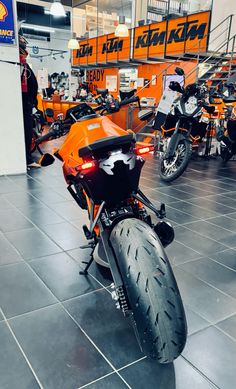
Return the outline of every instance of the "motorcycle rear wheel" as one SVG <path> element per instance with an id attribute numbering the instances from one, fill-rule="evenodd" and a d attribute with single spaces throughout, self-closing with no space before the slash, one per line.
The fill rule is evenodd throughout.
<path id="1" fill-rule="evenodd" d="M 125 291 L 132 311 L 136 329 L 141 347 L 145 354 L 161 363 L 170 363 L 180 355 L 186 343 L 187 327 L 185 315 L 181 297 L 178 288 L 170 263 L 158 238 L 152 229 L 145 223 L 137 219 L 125 219 L 117 224 L 114 228 L 110 237 L 110 241 L 116 256 L 124 284 Z"/>
<path id="2" fill-rule="evenodd" d="M 174 181 L 176 179 L 181 176 L 186 169 L 187 167 L 192 154 L 192 145 L 189 141 L 185 139 L 181 139 L 177 146 L 176 150 L 175 155 L 174 157 L 170 159 L 166 159 L 164 155 L 163 159 L 161 160 L 160 173 L 160 177 L 163 181 L 168 182 Z"/>

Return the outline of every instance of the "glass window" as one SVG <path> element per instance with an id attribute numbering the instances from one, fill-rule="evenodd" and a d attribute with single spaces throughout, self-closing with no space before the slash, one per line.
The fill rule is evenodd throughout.
<path id="1" fill-rule="evenodd" d="M 135 14 L 134 9 L 135 0 L 91 0 L 86 2 L 83 0 L 73 8 L 73 29 L 76 33 L 78 37 L 90 38 L 114 32 L 119 21 L 119 16 L 125 15 L 128 28 L 132 28 L 134 21 L 133 19 Z"/>

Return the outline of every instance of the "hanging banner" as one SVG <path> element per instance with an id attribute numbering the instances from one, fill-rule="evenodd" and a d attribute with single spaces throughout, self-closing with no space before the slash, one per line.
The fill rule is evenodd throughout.
<path id="1" fill-rule="evenodd" d="M 0 0 L 0 44 L 11 44 L 9 45 L 15 44 L 15 33 L 14 18 L 13 5 L 12 0 Z"/>
<path id="2" fill-rule="evenodd" d="M 207 11 L 181 17 L 134 28 L 133 30 L 129 30 L 129 36 L 124 38 L 119 38 L 112 34 L 105 35 L 89 39 L 80 43 L 80 50 L 73 50 L 72 61 L 72 65 L 76 67 L 90 65 L 109 64 L 122 62 L 128 62 L 131 60 L 149 60 L 163 58 L 167 56 L 177 56 L 186 53 L 199 53 L 207 51 L 208 37 L 210 26 L 210 11 Z M 131 35 L 132 37 L 132 45 L 131 42 Z"/>

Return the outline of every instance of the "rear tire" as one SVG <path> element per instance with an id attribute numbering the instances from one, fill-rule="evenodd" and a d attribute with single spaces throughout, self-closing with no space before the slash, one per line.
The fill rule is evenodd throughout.
<path id="1" fill-rule="evenodd" d="M 187 330 L 186 320 L 183 305 L 176 281 L 170 264 L 162 246 L 158 238 L 152 229 L 145 223 L 137 219 L 125 219 L 116 225 L 112 231 L 110 238 L 110 242 L 115 253 L 124 284 L 124 286 L 133 315 L 138 333 L 141 346 L 146 355 L 158 360 L 159 363 L 170 363 L 181 354 L 186 342 Z"/>
<path id="2" fill-rule="evenodd" d="M 161 161 L 160 173 L 160 177 L 163 181 L 168 182 L 170 182 L 176 179 L 181 176 L 186 169 L 187 167 L 192 154 L 192 145 L 189 141 L 185 139 L 181 139 L 177 146 L 177 151 L 179 147 L 179 149 L 181 153 L 182 154 L 177 157 L 176 156 L 171 159 L 166 159 L 164 155 L 164 157 Z M 174 165 L 174 163 L 175 158 L 176 159 L 176 163 Z"/>

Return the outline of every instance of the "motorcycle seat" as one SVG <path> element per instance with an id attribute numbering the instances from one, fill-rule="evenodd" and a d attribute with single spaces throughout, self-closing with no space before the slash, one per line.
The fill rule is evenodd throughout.
<path id="1" fill-rule="evenodd" d="M 101 95 L 105 97 L 109 92 L 108 89 L 102 88 L 97 88 L 96 91 L 98 95 Z"/>
<path id="2" fill-rule="evenodd" d="M 108 136 L 110 137 L 100 139 L 80 149 L 78 153 L 81 158 L 89 157 L 90 156 L 99 154 L 116 149 L 119 147 L 128 151 L 133 141 L 134 143 L 135 141 L 135 135 L 133 134 L 126 134 L 128 135 L 118 136 Z"/>

